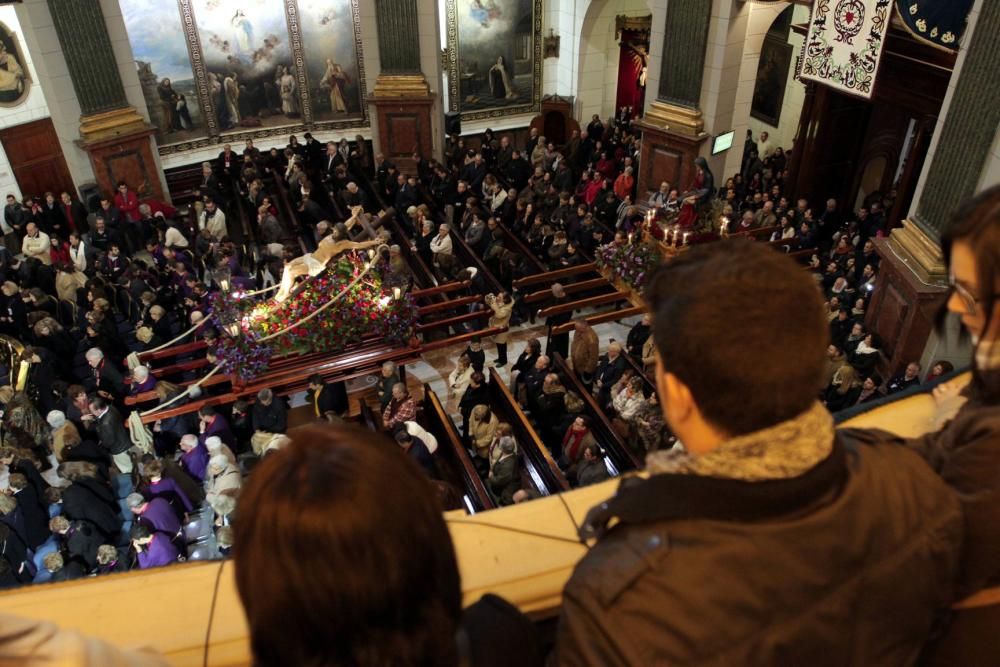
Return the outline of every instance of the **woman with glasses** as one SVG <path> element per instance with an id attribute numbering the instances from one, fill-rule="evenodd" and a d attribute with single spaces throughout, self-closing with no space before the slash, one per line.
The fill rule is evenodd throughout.
<path id="1" fill-rule="evenodd" d="M 946 305 L 949 312 L 959 316 L 974 345 L 971 383 L 961 392 L 965 402 L 952 419 L 940 430 L 904 443 L 924 457 L 958 495 L 963 505 L 966 530 L 962 572 L 948 627 L 926 647 L 923 665 L 1000 665 L 1000 644 L 995 637 L 1000 626 L 1000 187 L 991 187 L 967 203 L 957 212 L 942 242 L 950 270 L 951 294 Z"/>

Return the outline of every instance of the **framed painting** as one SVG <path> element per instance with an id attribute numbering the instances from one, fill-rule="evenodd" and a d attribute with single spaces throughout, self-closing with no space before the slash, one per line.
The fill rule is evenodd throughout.
<path id="1" fill-rule="evenodd" d="M 450 111 L 460 111 L 464 120 L 471 120 L 535 112 L 540 109 L 542 65 L 541 27 L 542 21 L 542 0 L 446 0 L 447 51 Z"/>
<path id="2" fill-rule="evenodd" d="M 778 127 L 783 103 L 792 53 L 792 47 L 784 37 L 776 37 L 769 34 L 764 40 L 761 51 L 752 100 L 750 115 L 755 118 L 774 127 Z"/>
<path id="3" fill-rule="evenodd" d="M 156 140 L 162 146 L 189 142 L 209 135 L 186 43 L 177 36 L 183 33 L 181 19 L 176 3 L 152 4 L 144 0 L 119 0 L 151 123 L 157 129 Z"/>
<path id="4" fill-rule="evenodd" d="M 31 81 L 24 50 L 22 49 L 17 35 L 0 21 L 0 107 L 14 107 L 24 102 L 30 93 Z"/>
<path id="5" fill-rule="evenodd" d="M 306 92 L 313 122 L 320 127 L 336 127 L 347 119 L 365 119 L 367 114 L 367 109 L 358 0 L 298 0 L 298 28 L 301 38 L 307 84 Z"/>

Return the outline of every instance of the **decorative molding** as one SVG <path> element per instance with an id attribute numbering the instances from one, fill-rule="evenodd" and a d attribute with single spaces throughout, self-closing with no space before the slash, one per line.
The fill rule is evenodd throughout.
<path id="1" fill-rule="evenodd" d="M 286 21 L 290 42 L 293 64 L 296 69 L 296 76 L 299 93 L 299 102 L 302 112 L 301 116 L 305 125 L 310 126 L 313 120 L 310 93 L 310 87 L 298 20 L 298 9 L 296 0 L 285 0 L 284 6 Z"/>
<path id="2" fill-rule="evenodd" d="M 645 33 L 647 40 L 651 31 L 652 19 L 652 14 L 642 16 L 631 16 L 619 15 L 615 17 L 615 40 L 621 39 L 621 34 L 624 30 L 636 32 Z"/>
<path id="3" fill-rule="evenodd" d="M 941 248 L 936 239 L 932 238 L 911 220 L 903 220 L 902 227 L 893 229 L 888 238 L 888 245 L 918 277 L 923 283 L 941 286 L 947 285 L 947 270 Z"/>
<path id="4" fill-rule="evenodd" d="M 701 111 L 690 107 L 671 104 L 657 100 L 652 102 L 642 119 L 645 124 L 658 126 L 662 129 L 673 133 L 695 138 L 707 136 L 704 130 L 704 123 Z"/>
<path id="5" fill-rule="evenodd" d="M 215 106 L 215 101 L 212 97 L 208 80 L 207 71 L 202 56 L 202 50 L 200 38 L 190 0 L 177 0 L 185 35 L 185 39 L 198 90 L 198 100 L 206 126 L 207 131 L 210 136 L 217 135 L 219 131 Z M 164 150 L 168 146 L 159 146 L 160 154 L 167 154 Z M 175 145 L 185 145 L 193 142 L 183 142 Z"/>

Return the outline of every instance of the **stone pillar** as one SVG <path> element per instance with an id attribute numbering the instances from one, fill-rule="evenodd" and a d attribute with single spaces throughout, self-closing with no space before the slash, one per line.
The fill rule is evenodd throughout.
<path id="1" fill-rule="evenodd" d="M 707 136 L 699 107 L 712 3 L 704 0 L 669 0 L 664 11 L 654 7 L 654 24 L 662 20 L 662 53 L 650 53 L 659 66 L 656 99 L 648 104 L 643 118 L 635 124 L 644 132 L 637 189 L 637 200 L 644 200 L 648 193 L 658 188 L 660 181 L 666 180 L 683 191 L 693 179 L 693 161 Z M 655 38 L 652 49 L 661 41 Z"/>
<path id="2" fill-rule="evenodd" d="M 163 188 L 149 139 L 154 132 L 137 109 L 128 103 L 102 10 L 99 2 L 80 2 L 76 0 L 48 0 L 48 7 L 74 90 L 81 108 L 79 146 L 87 152 L 99 187 L 104 193 L 113 193 L 118 181 L 124 181 L 143 198 L 164 199 Z"/>
<path id="3" fill-rule="evenodd" d="M 436 97 L 430 92 L 426 77 L 421 69 L 419 22 L 417 0 L 375 0 L 376 21 L 378 31 L 380 70 L 370 101 L 375 106 L 380 151 L 404 171 L 412 170 L 415 165 L 411 156 L 415 150 L 427 158 L 434 153 L 432 108 Z"/>
<path id="4" fill-rule="evenodd" d="M 943 108 L 936 132 L 914 200 L 909 219 L 904 220 L 902 228 L 892 231 L 890 241 L 894 249 L 907 260 L 913 271 L 925 282 L 941 282 L 947 277 L 939 242 L 949 223 L 951 216 L 961 203 L 976 192 L 1000 122 L 1000 106 L 983 101 L 1000 99 L 1000 79 L 996 74 L 1000 69 L 1000 49 L 996 49 L 996 35 L 1000 33 L 1000 2 L 981 2 L 971 15 L 966 33 L 967 47 L 961 51 Z"/>
<path id="5" fill-rule="evenodd" d="M 954 356 L 932 338 L 934 318 L 947 297 L 947 275 L 939 242 L 956 208 L 977 191 L 1000 121 L 1000 108 L 986 101 L 1000 98 L 1000 80 L 996 76 L 1000 63 L 1000 53 L 995 44 L 1000 28 L 1000 2 L 980 1 L 970 15 L 966 34 L 967 44 L 960 52 L 938 122 L 932 146 L 928 153 L 909 218 L 886 239 L 876 240 L 876 247 L 882 259 L 875 292 L 866 317 L 866 324 L 885 341 L 883 370 L 887 373 L 898 373 L 909 361 Z"/>

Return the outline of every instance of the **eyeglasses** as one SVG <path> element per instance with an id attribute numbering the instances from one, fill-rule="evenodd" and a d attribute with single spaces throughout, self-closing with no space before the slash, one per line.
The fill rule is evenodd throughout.
<path id="1" fill-rule="evenodd" d="M 981 303 L 988 298 L 994 298 L 998 295 L 996 293 L 979 298 L 973 295 L 966 287 L 956 280 L 953 274 L 949 274 L 949 285 L 952 292 L 958 296 L 962 302 L 963 306 L 968 314 L 975 314 L 979 312 Z"/>

